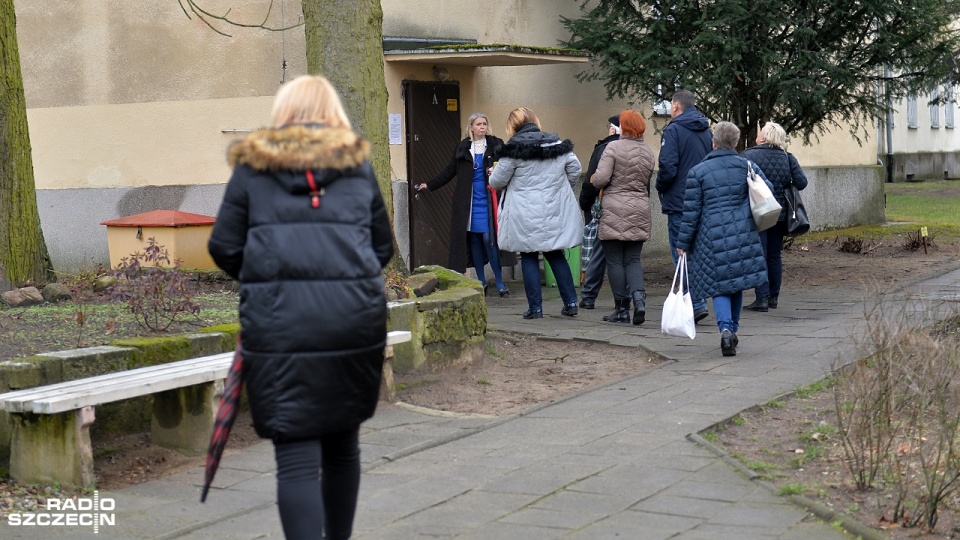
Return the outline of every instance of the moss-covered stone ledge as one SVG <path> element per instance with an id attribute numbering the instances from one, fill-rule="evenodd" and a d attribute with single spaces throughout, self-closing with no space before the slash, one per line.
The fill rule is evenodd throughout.
<path id="1" fill-rule="evenodd" d="M 171 336 L 115 340 L 110 345 L 44 353 L 0 363 L 0 393 L 74 380 L 225 352 L 234 350 L 239 323 L 202 328 L 193 333 Z M 99 406 L 96 411 L 97 419 L 93 429 L 94 433 L 123 433 L 144 431 L 149 427 L 152 405 L 150 396 Z M 11 426 L 8 414 L 0 410 L 0 474 L 8 471 Z"/>
<path id="2" fill-rule="evenodd" d="M 414 270 L 415 274 L 430 273 L 436 276 L 439 282 L 439 290 L 424 297 L 388 303 L 389 316 L 388 325 L 389 330 L 408 330 L 412 332 L 412 342 L 394 346 L 393 370 L 401 373 L 415 370 L 438 369 L 458 361 L 468 361 L 481 352 L 487 325 L 487 309 L 480 282 L 457 272 L 438 266 L 423 266 Z"/>

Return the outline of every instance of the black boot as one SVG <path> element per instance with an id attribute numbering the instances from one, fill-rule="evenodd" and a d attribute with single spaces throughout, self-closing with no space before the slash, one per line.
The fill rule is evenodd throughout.
<path id="1" fill-rule="evenodd" d="M 629 313 L 630 298 L 615 299 L 616 310 L 609 315 L 603 317 L 602 320 L 609 322 L 626 323 L 630 322 L 630 311 Z"/>
<path id="2" fill-rule="evenodd" d="M 777 309 L 778 305 L 778 295 L 773 295 L 769 297 L 768 301 L 768 305 L 769 309 Z"/>
<path id="3" fill-rule="evenodd" d="M 769 296 L 762 296 L 764 297 L 759 297 L 751 304 L 744 306 L 744 309 L 760 312 L 767 312 L 769 308 Z"/>
<path id="4" fill-rule="evenodd" d="M 634 305 L 632 324 L 639 325 L 645 321 L 645 292 L 640 290 L 631 292 L 631 295 Z"/>
<path id="5" fill-rule="evenodd" d="M 736 347 L 738 340 L 737 335 L 726 329 L 721 332 L 721 348 L 722 356 L 735 356 L 737 352 Z"/>

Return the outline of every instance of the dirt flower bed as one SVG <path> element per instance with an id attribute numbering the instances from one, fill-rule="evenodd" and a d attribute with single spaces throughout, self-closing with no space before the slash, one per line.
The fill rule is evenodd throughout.
<path id="1" fill-rule="evenodd" d="M 924 538 L 954 539 L 960 537 L 960 459 L 957 448 L 943 450 L 938 465 L 935 447 L 939 438 L 934 426 L 945 419 L 944 446 L 957 445 L 957 416 L 959 412 L 956 390 L 945 391 L 944 411 L 936 412 L 938 390 L 924 387 L 931 381 L 943 388 L 956 387 L 960 382 L 956 369 L 957 351 L 960 344 L 960 317 L 955 316 L 928 333 L 920 332 L 905 337 L 898 346 L 909 357 L 893 359 L 909 368 L 903 371 L 890 370 L 889 387 L 894 389 L 889 423 L 882 421 L 883 385 L 873 386 L 864 380 L 884 381 L 874 376 L 884 360 L 876 357 L 808 387 L 798 389 L 793 395 L 747 410 L 723 425 L 701 434 L 774 486 L 782 495 L 802 495 L 895 539 Z M 937 509 L 935 525 L 931 528 L 923 513 L 931 499 L 925 481 L 939 482 L 945 494 Z M 904 378 L 922 396 L 920 410 L 909 398 L 911 391 L 896 385 Z M 874 479 L 864 483 L 872 462 L 879 462 Z M 858 423 L 856 410 L 868 412 L 865 423 Z M 862 471 L 860 487 L 852 471 Z M 934 364 L 932 371 L 917 367 Z M 916 431 L 917 424 L 924 424 L 925 431 Z M 913 353 L 924 350 L 924 359 Z"/>
<path id="2" fill-rule="evenodd" d="M 395 376 L 399 401 L 441 411 L 501 416 L 521 412 L 535 405 L 630 376 L 641 374 L 657 365 L 658 359 L 637 348 L 575 342 L 538 339 L 530 336 L 502 333 L 487 334 L 484 353 L 480 359 L 469 364 L 449 366 L 427 375 L 414 373 Z"/>
<path id="3" fill-rule="evenodd" d="M 187 284 L 191 300 L 199 306 L 199 313 L 183 313 L 164 332 L 152 332 L 141 327 L 127 305 L 120 301 L 111 300 L 109 292 L 94 292 L 91 287 L 73 288 L 73 299 L 60 302 L 27 307 L 10 307 L 0 303 L 0 362 L 41 353 L 108 344 L 119 339 L 149 336 L 158 337 L 193 332 L 202 327 L 237 322 L 237 310 L 238 302 L 235 282 L 220 274 L 205 274 L 201 276 L 193 276 Z M 68 282 L 72 276 L 62 276 L 60 282 Z"/>

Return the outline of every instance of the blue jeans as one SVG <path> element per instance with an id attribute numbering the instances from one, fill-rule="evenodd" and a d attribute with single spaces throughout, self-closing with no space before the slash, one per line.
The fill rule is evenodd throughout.
<path id="1" fill-rule="evenodd" d="M 351 536 L 359 489 L 361 473 L 358 426 L 343 432 L 324 435 L 318 439 L 275 443 L 275 453 L 277 465 L 277 480 L 278 506 L 285 539 L 317 539 L 325 532 L 324 538 L 331 540 L 346 540 Z"/>
<path id="2" fill-rule="evenodd" d="M 680 226 L 682 219 L 682 214 L 675 213 L 666 214 L 668 223 L 668 238 L 670 250 L 675 268 L 679 260 L 679 256 L 676 250 L 676 242 L 680 232 Z M 692 301 L 694 310 L 706 309 L 706 303 L 705 299 L 699 299 L 693 298 Z"/>
<path id="3" fill-rule="evenodd" d="M 598 297 L 599 291 L 603 284 L 604 278 L 606 271 L 606 258 L 602 246 L 602 242 L 598 240 L 595 245 L 585 270 L 584 279 L 580 293 L 582 299 L 594 300 Z"/>
<path id="4" fill-rule="evenodd" d="M 526 295 L 529 309 L 535 311 L 542 311 L 542 294 L 540 282 L 540 274 L 538 252 L 522 252 L 521 257 L 521 267 Z M 570 268 L 565 258 L 562 249 L 543 253 L 545 264 L 549 264 L 556 280 L 558 289 L 564 305 L 576 304 L 576 292 Z"/>
<path id="5" fill-rule="evenodd" d="M 482 285 L 486 286 L 486 280 L 483 260 L 488 259 L 494 275 L 497 289 L 502 292 L 506 287 L 502 278 L 502 271 L 498 247 L 495 236 L 488 233 L 480 233 L 468 232 L 468 238 L 471 257 L 478 278 Z"/>
<path id="6" fill-rule="evenodd" d="M 742 310 L 743 302 L 743 292 L 739 292 L 729 295 L 713 296 L 713 306 L 718 327 L 721 332 L 726 329 L 734 333 L 738 333 L 739 327 L 740 315 Z"/>
<path id="7" fill-rule="evenodd" d="M 783 240 L 787 232 L 786 221 L 778 221 L 776 225 L 760 233 L 760 239 L 764 254 L 767 270 L 768 284 L 755 288 L 755 293 L 758 298 L 773 296 L 779 296 L 782 282 L 782 274 L 783 270 L 782 255 Z"/>

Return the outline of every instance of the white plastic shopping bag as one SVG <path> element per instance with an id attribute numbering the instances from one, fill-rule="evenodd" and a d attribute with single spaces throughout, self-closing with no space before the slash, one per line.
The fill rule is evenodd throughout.
<path id="1" fill-rule="evenodd" d="M 687 267 L 686 253 L 679 258 L 670 292 L 664 302 L 661 325 L 661 332 L 671 336 L 695 338 L 696 331 L 693 305 L 689 290 L 689 279 Z"/>

